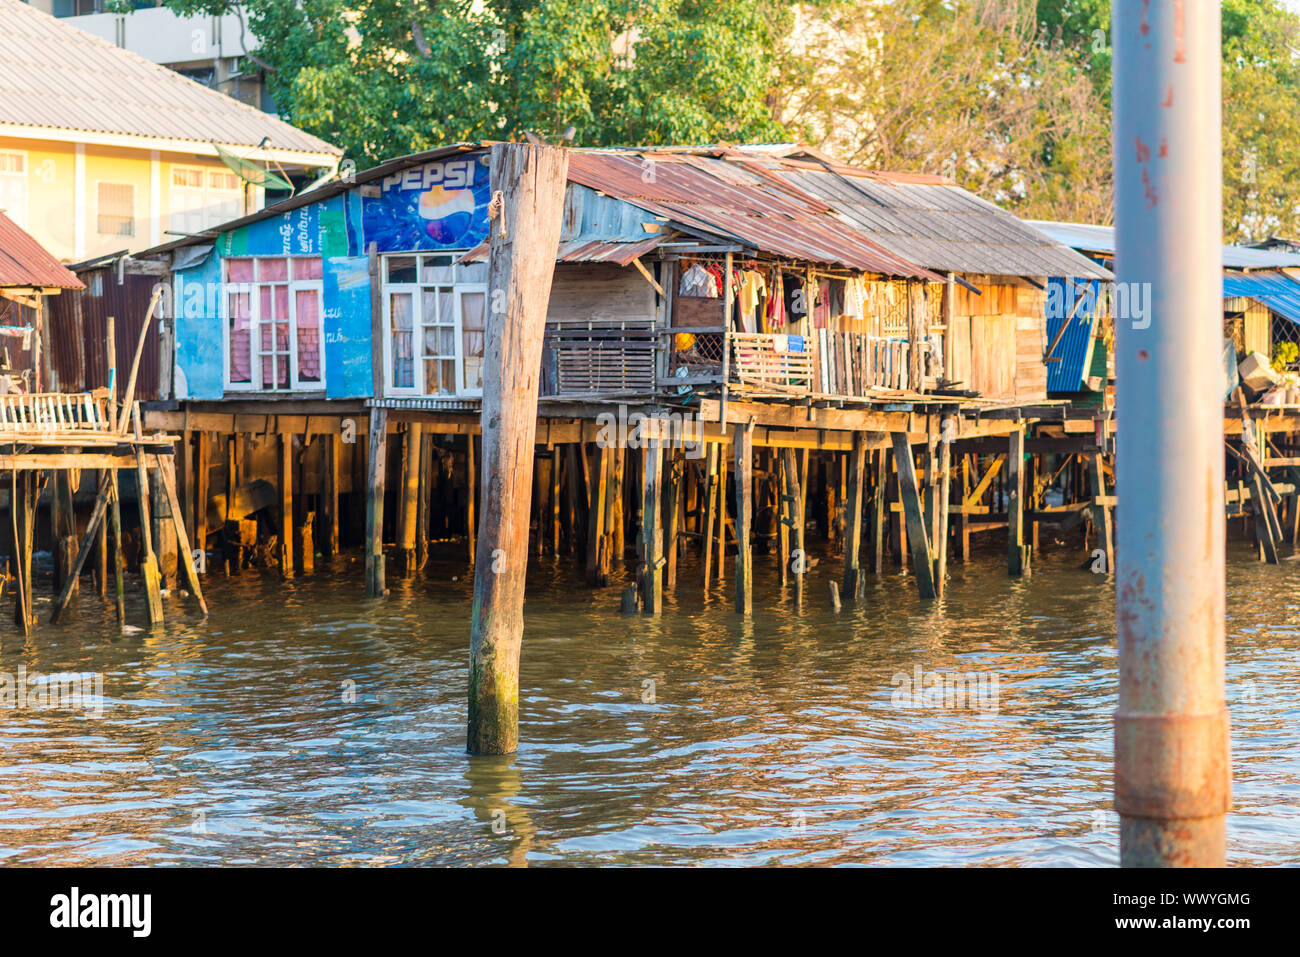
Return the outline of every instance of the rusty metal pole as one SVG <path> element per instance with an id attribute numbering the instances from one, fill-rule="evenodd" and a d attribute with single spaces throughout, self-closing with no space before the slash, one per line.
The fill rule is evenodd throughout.
<path id="1" fill-rule="evenodd" d="M 1225 852 L 1225 815 L 1230 803 L 1229 731 L 1224 698 L 1224 492 L 1221 297 L 1221 179 L 1220 3 L 1215 0 L 1116 0 L 1113 8 L 1114 128 L 1118 285 L 1116 290 L 1117 544 L 1116 561 L 1119 703 L 1115 718 L 1115 804 L 1121 818 L 1121 864 L 1126 867 L 1223 865 Z"/>

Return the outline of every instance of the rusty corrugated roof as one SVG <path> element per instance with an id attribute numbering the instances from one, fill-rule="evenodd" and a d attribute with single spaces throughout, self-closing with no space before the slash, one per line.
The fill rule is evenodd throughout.
<path id="1" fill-rule="evenodd" d="M 0 1 L 0 124 L 221 144 L 236 147 L 259 147 L 300 152 L 306 165 L 328 165 L 342 150 L 281 120 L 55 18 L 19 0 Z"/>
<path id="2" fill-rule="evenodd" d="M 786 181 L 751 158 L 724 148 L 697 152 L 641 150 L 572 150 L 569 160 L 569 180 L 664 217 L 671 226 L 796 260 L 836 265 L 886 275 L 939 281 L 940 277 L 877 244 L 859 232 L 846 227 L 828 204 Z"/>
<path id="3" fill-rule="evenodd" d="M 51 287 L 63 289 L 84 289 L 82 282 L 33 238 L 5 214 L 0 211 L 0 287 Z"/>

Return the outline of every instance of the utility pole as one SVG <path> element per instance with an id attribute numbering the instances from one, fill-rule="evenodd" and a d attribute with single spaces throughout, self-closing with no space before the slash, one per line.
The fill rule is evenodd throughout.
<path id="1" fill-rule="evenodd" d="M 1115 0 L 1113 7 L 1114 156 L 1117 238 L 1116 390 L 1117 602 L 1119 705 L 1115 717 L 1115 804 L 1121 818 L 1121 864 L 1127 867 L 1222 866 L 1225 854 L 1225 816 L 1230 804 L 1229 730 L 1224 698 L 1224 476 L 1221 284 L 1221 45 L 1219 0 Z"/>

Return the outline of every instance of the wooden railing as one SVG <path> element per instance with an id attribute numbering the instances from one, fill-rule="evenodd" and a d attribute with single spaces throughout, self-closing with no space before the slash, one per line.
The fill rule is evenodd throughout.
<path id="1" fill-rule="evenodd" d="M 547 338 L 552 365 L 548 392 L 555 396 L 654 394 L 657 354 L 657 333 L 648 329 L 560 329 L 548 333 Z"/>
<path id="2" fill-rule="evenodd" d="M 807 336 L 730 333 L 731 351 L 728 379 L 752 390 L 769 390 L 780 393 L 865 397 L 881 390 L 905 391 L 912 387 L 909 381 L 909 342 L 898 339 L 820 329 Z M 929 342 L 922 342 L 923 358 L 930 350 Z"/>
<path id="3" fill-rule="evenodd" d="M 12 394 L 0 396 L 0 436 L 60 433 L 109 433 L 116 431 L 108 410 L 106 395 L 92 393 L 38 393 L 34 394 Z"/>

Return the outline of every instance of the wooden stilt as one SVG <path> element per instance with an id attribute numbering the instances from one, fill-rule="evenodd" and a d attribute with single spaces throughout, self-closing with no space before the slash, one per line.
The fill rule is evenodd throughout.
<path id="1" fill-rule="evenodd" d="M 551 550 L 553 555 L 558 555 L 560 551 L 561 531 L 561 480 L 562 464 L 561 449 L 558 444 L 551 447 L 550 494 L 549 498 L 550 512 L 549 520 Z"/>
<path id="2" fill-rule="evenodd" d="M 703 551 L 702 564 L 703 582 L 706 590 L 712 580 L 711 575 L 712 560 L 714 549 L 714 526 L 716 522 L 717 508 L 718 462 L 720 455 L 720 446 L 716 443 L 711 443 L 707 446 L 705 472 L 704 505 L 704 521 L 702 529 L 702 543 Z"/>
<path id="3" fill-rule="evenodd" d="M 1105 569 L 1108 573 L 1114 571 L 1114 543 L 1111 504 L 1110 498 L 1107 494 L 1104 473 L 1102 455 L 1098 453 L 1090 456 L 1090 467 L 1092 479 L 1093 497 L 1092 507 L 1094 520 L 1098 531 L 1098 545 L 1104 552 Z"/>
<path id="4" fill-rule="evenodd" d="M 596 464 L 593 470 L 588 513 L 587 576 L 588 584 L 593 587 L 603 587 L 608 584 L 609 564 L 609 541 L 606 533 L 608 482 L 611 467 L 612 449 L 597 445 L 595 451 Z"/>
<path id="5" fill-rule="evenodd" d="M 663 488 L 661 483 L 663 470 L 663 439 L 655 437 L 647 440 L 642 450 L 641 539 L 642 551 L 642 609 L 646 614 L 659 615 L 662 609 L 663 567 L 664 563 L 663 552 L 664 532 L 662 520 Z"/>
<path id="6" fill-rule="evenodd" d="M 665 466 L 665 486 L 663 499 L 664 517 L 664 548 L 666 560 L 664 582 L 664 586 L 671 591 L 677 584 L 678 540 L 681 525 L 682 481 L 684 473 L 680 450 L 671 450 Z"/>
<path id="7" fill-rule="evenodd" d="M 96 543 L 96 560 L 95 575 L 98 592 L 101 598 L 106 598 L 108 593 L 108 528 L 106 522 L 102 522 L 95 537 Z M 108 482 L 108 470 L 99 470 L 99 481 Z"/>
<path id="8" fill-rule="evenodd" d="M 175 589 L 179 582 L 178 542 L 174 531 L 172 510 L 164 491 L 158 469 L 148 469 L 149 494 L 151 503 L 150 512 L 153 524 L 153 539 L 161 586 L 167 589 Z M 175 458 L 169 455 L 162 466 L 174 475 L 175 469 Z"/>
<path id="9" fill-rule="evenodd" d="M 175 531 L 179 544 L 180 562 L 187 579 L 190 590 L 202 613 L 206 615 L 208 611 L 202 592 L 197 570 L 193 561 L 193 554 L 183 522 L 180 517 L 181 510 L 172 474 L 164 467 L 167 456 L 155 456 L 155 463 L 169 504 Z"/>
<path id="10" fill-rule="evenodd" d="M 148 624 L 152 627 L 161 626 L 163 622 L 160 575 L 153 547 L 149 501 L 149 485 L 143 453 L 137 445 L 136 451 L 137 467 L 137 499 L 143 543 L 143 555 L 141 563 L 141 569 L 146 591 Z M 137 439 L 138 435 L 138 413 L 137 415 Z"/>
<path id="11" fill-rule="evenodd" d="M 790 564 L 790 537 L 793 509 L 786 497 L 786 468 L 783 456 L 773 451 L 773 467 L 776 473 L 776 507 L 777 515 L 778 559 L 780 583 L 783 588 L 789 584 Z"/>
<path id="12" fill-rule="evenodd" d="M 735 464 L 734 469 L 737 552 L 735 564 L 735 606 L 737 613 L 748 616 L 753 613 L 753 559 L 751 539 L 751 532 L 753 521 L 753 423 L 735 428 L 733 441 Z"/>
<path id="13" fill-rule="evenodd" d="M 211 442 L 211 434 L 205 431 L 199 431 L 197 435 L 197 445 L 195 453 L 195 469 L 193 515 L 194 513 L 194 532 L 193 543 L 195 548 L 205 554 L 199 560 L 201 573 L 206 572 L 206 554 L 208 530 L 208 510 Z"/>
<path id="14" fill-rule="evenodd" d="M 476 513 L 477 500 L 479 492 L 478 485 L 478 437 L 471 431 L 467 436 L 467 536 L 468 558 L 470 565 L 475 565 L 477 558 L 478 521 Z"/>
<path id="15" fill-rule="evenodd" d="M 411 422 L 402 434 L 402 457 L 401 496 L 399 506 L 399 567 L 406 576 L 415 572 L 417 561 L 416 552 L 420 474 L 419 459 L 422 434 L 422 424 Z"/>
<path id="16" fill-rule="evenodd" d="M 293 541 L 294 565 L 297 573 L 308 575 L 314 573 L 315 544 L 314 539 L 315 512 L 310 508 L 307 490 L 310 486 L 308 479 L 308 455 L 314 440 L 304 433 L 298 441 L 297 448 L 291 441 L 293 485 L 298 493 L 293 496 Z M 319 442 L 315 446 L 319 451 Z"/>
<path id="17" fill-rule="evenodd" d="M 889 475 L 887 465 L 888 450 L 880 449 L 875 454 L 875 470 L 872 488 L 872 542 L 871 567 L 873 573 L 879 575 L 883 573 L 886 530 L 886 510 L 888 479 Z"/>
<path id="18" fill-rule="evenodd" d="M 387 593 L 382 543 L 385 476 L 387 461 L 387 410 L 381 407 L 373 407 L 370 411 L 368 439 L 369 447 L 369 463 L 367 485 L 366 555 L 365 560 L 366 594 L 370 597 L 382 597 Z"/>
<path id="19" fill-rule="evenodd" d="M 1008 529 L 1008 571 L 1011 576 L 1018 577 L 1028 571 L 1029 559 L 1024 541 L 1024 511 L 1023 507 L 1024 493 L 1025 434 L 1023 428 L 1018 428 L 1009 434 L 1006 482 Z"/>
<path id="20" fill-rule="evenodd" d="M 125 624 L 124 591 L 124 562 L 120 500 L 117 471 L 110 468 L 108 476 L 111 489 L 110 512 L 110 527 L 113 542 L 112 561 L 114 580 L 115 613 L 119 625 Z"/>
<path id="21" fill-rule="evenodd" d="M 431 497 L 434 481 L 434 461 L 433 436 L 426 431 L 422 435 L 419 445 L 419 480 L 417 510 L 417 520 L 416 565 L 417 569 L 423 569 L 428 560 L 432 504 Z"/>
<path id="22" fill-rule="evenodd" d="M 320 437 L 322 444 L 322 460 L 321 464 L 322 480 L 321 502 L 322 520 L 321 551 L 327 559 L 338 555 L 339 547 L 340 456 L 342 451 L 342 436 L 337 432 L 331 432 Z"/>
<path id="23" fill-rule="evenodd" d="M 719 446 L 717 459 L 716 510 L 716 540 L 715 547 L 716 569 L 716 578 L 719 583 L 725 583 L 726 577 L 725 563 L 726 551 L 726 528 L 728 515 L 726 481 L 727 483 L 727 461 L 723 448 Z"/>
<path id="24" fill-rule="evenodd" d="M 277 437 L 277 486 L 280 533 L 278 547 L 281 576 L 287 579 L 294 577 L 293 532 L 294 523 L 293 500 L 293 435 L 281 432 Z"/>
<path id="25" fill-rule="evenodd" d="M 867 452 L 867 434 L 856 430 L 852 436 L 852 449 L 849 456 L 845 496 L 844 565 L 841 590 L 844 598 L 855 602 L 860 597 L 861 581 L 860 555 L 863 521 L 863 486 Z"/>
<path id="26" fill-rule="evenodd" d="M 934 577 L 937 596 L 942 597 L 945 587 L 949 531 L 949 520 L 951 484 L 951 446 L 949 441 L 941 437 L 937 449 L 936 532 L 932 545 L 935 556 L 935 566 Z"/>
<path id="27" fill-rule="evenodd" d="M 912 564 L 920 595 L 924 599 L 938 597 L 933 575 L 933 566 L 918 483 L 908 438 L 905 433 L 892 433 L 894 456 L 898 478 L 899 495 L 907 528 L 907 538 L 911 548 Z"/>
<path id="28" fill-rule="evenodd" d="M 568 547 L 571 554 L 578 556 L 583 556 L 582 544 L 585 540 L 581 533 L 581 526 L 578 484 L 581 480 L 581 471 L 578 460 L 580 455 L 585 456 L 580 443 L 569 443 L 565 450 L 565 488 L 567 511 L 569 518 L 569 536 Z"/>
<path id="29" fill-rule="evenodd" d="M 483 499 L 479 546 L 484 551 L 475 568 L 468 706 L 467 746 L 470 753 L 506 754 L 516 750 L 518 742 L 518 687 L 528 535 L 528 492 L 532 483 L 539 377 L 546 312 L 559 242 L 568 161 L 565 149 L 521 143 L 502 143 L 491 147 L 491 188 L 496 215 L 490 213 L 488 286 L 505 310 L 486 323 L 483 359 Z"/>
<path id="30" fill-rule="evenodd" d="M 960 517 L 961 561 L 966 564 L 970 559 L 970 532 L 969 509 L 972 505 L 971 498 L 971 455 L 963 455 L 961 463 L 962 489 L 961 499 L 962 505 Z"/>
<path id="31" fill-rule="evenodd" d="M 27 491 L 27 472 L 11 471 L 10 502 L 11 525 L 14 554 L 12 561 L 15 583 L 14 621 L 24 635 L 30 634 L 32 622 L 30 611 L 28 584 L 31 568 L 25 527 Z"/>
<path id="32" fill-rule="evenodd" d="M 789 526 L 792 540 L 791 569 L 794 591 L 794 606 L 797 611 L 802 609 L 804 575 L 807 569 L 807 560 L 804 531 L 805 519 L 803 491 L 800 480 L 800 470 L 793 448 L 782 448 L 785 482 L 784 499 L 786 516 L 785 520 Z"/>

